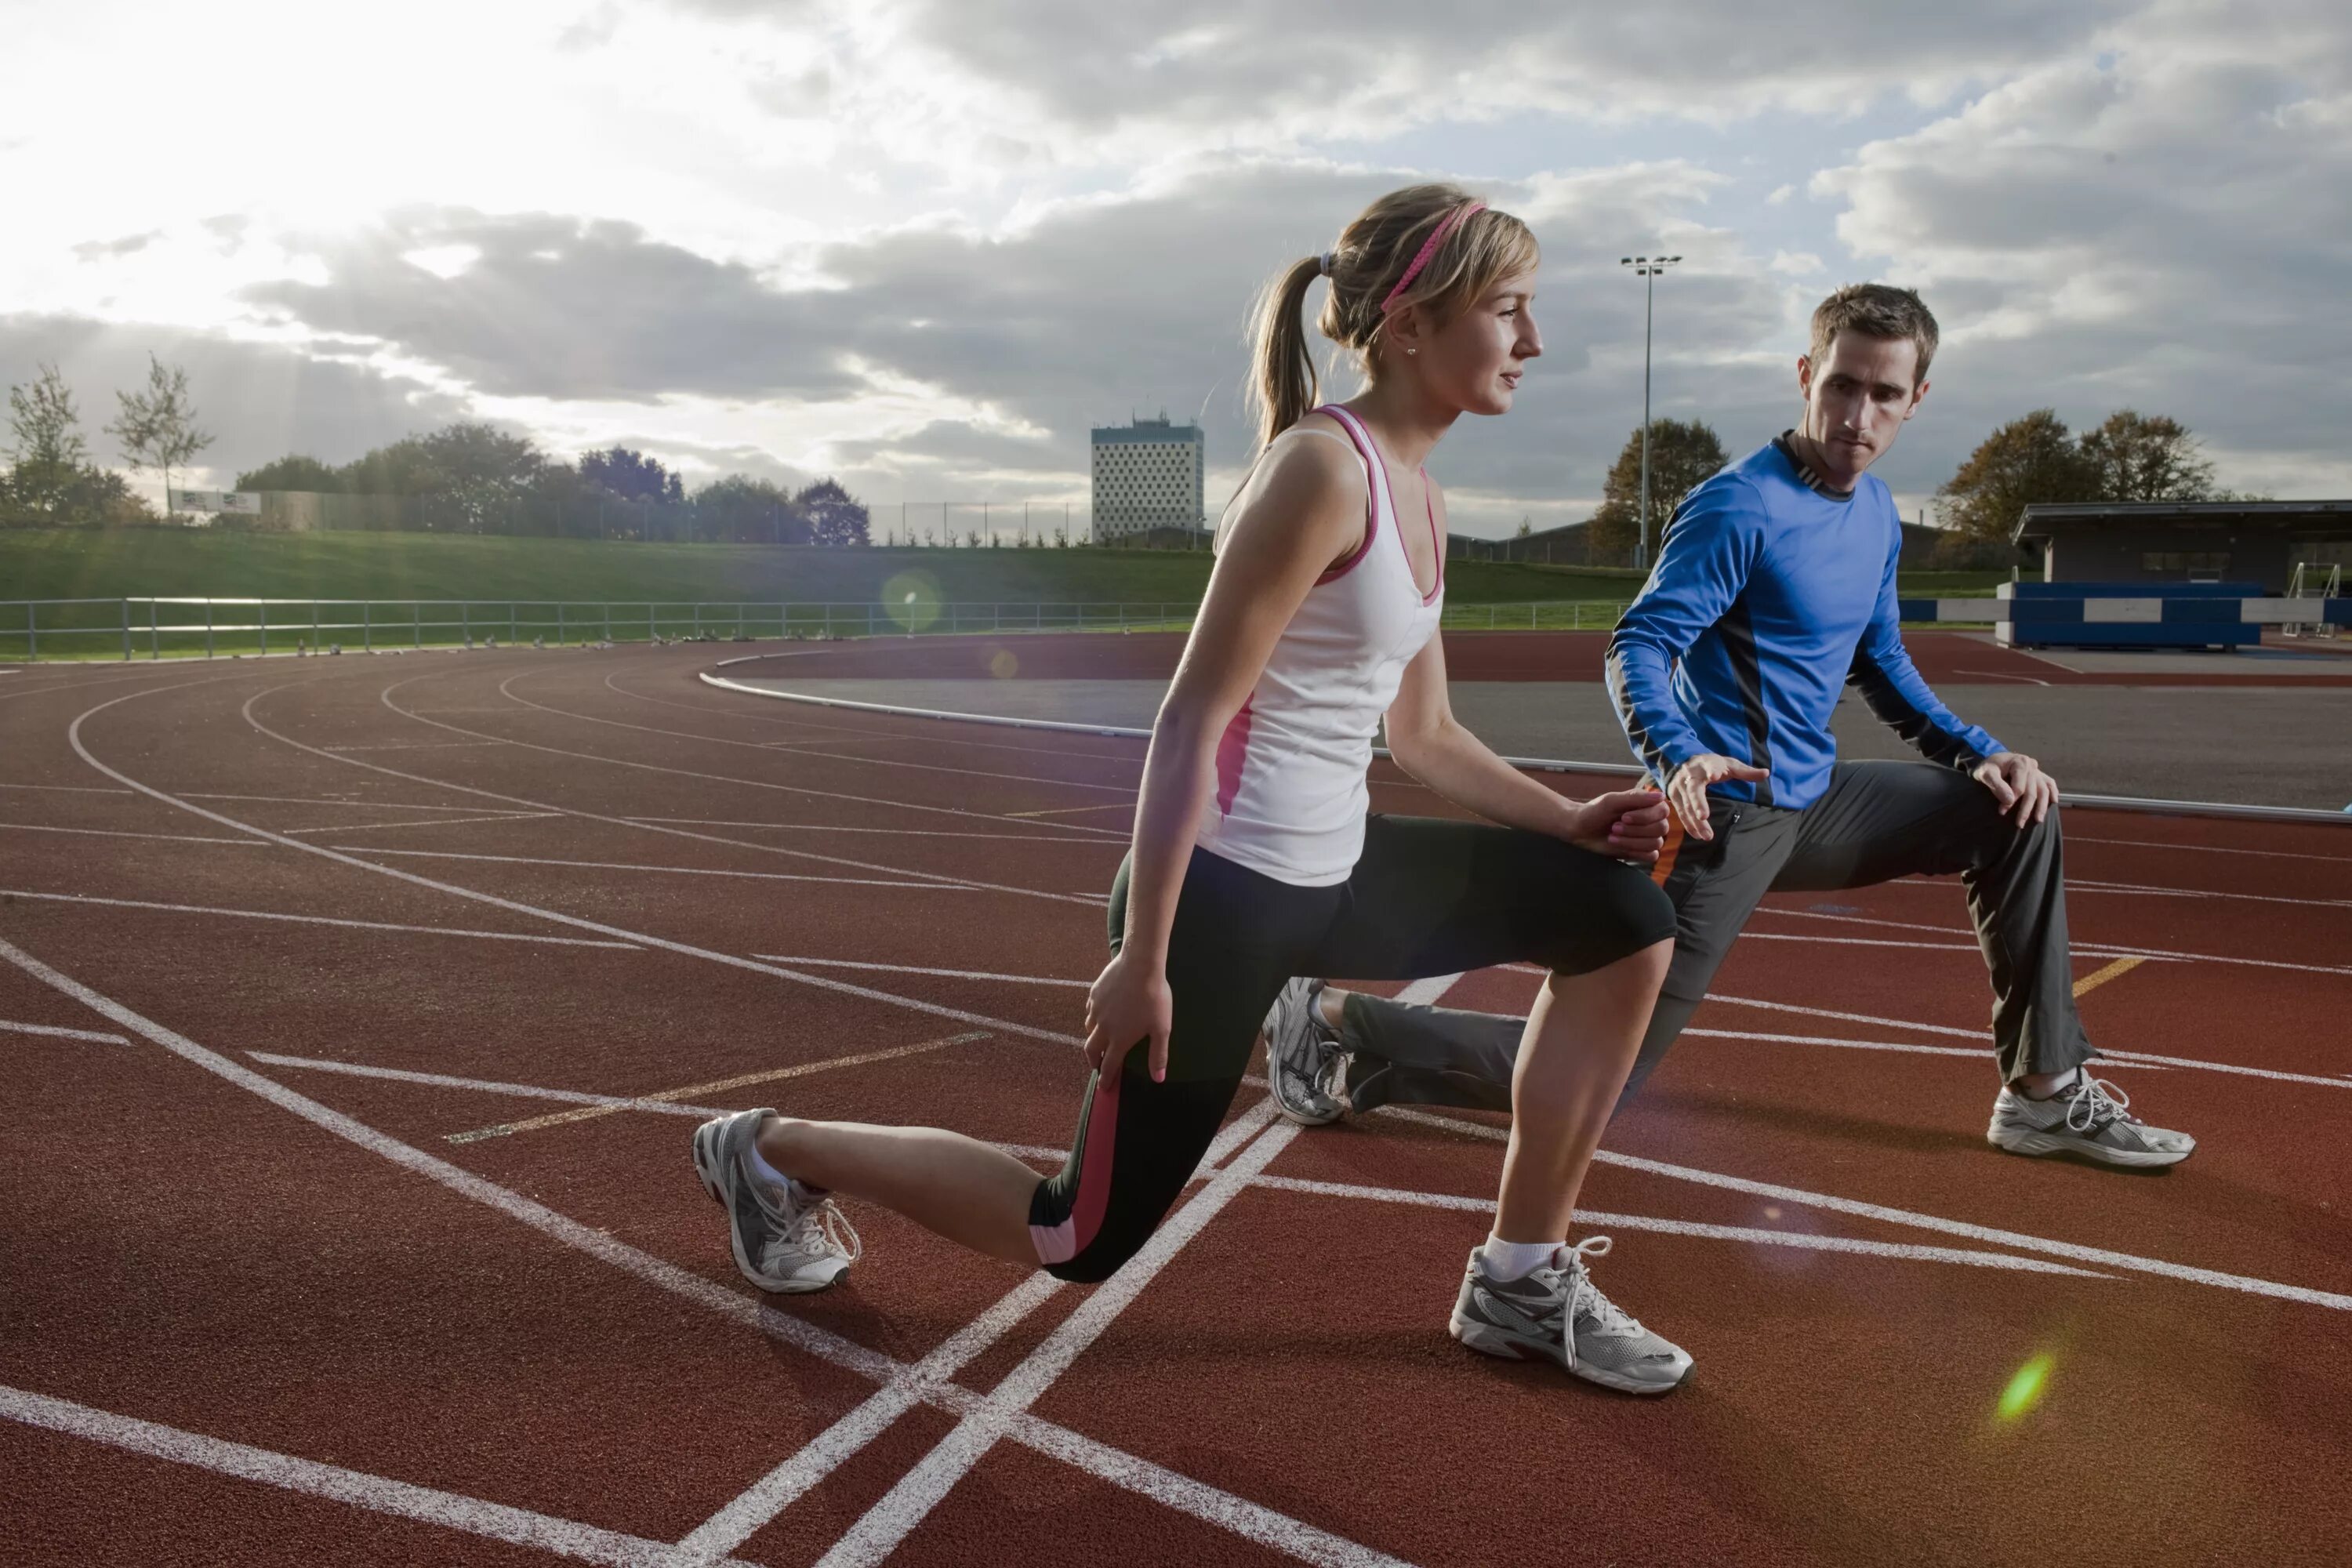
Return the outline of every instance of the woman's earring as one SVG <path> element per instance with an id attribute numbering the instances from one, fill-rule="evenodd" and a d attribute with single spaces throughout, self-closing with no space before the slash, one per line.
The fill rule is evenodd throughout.
<path id="1" fill-rule="evenodd" d="M 1409 355 L 1416 355 L 1418 352 L 1417 347 L 1409 347 L 1406 351 Z"/>

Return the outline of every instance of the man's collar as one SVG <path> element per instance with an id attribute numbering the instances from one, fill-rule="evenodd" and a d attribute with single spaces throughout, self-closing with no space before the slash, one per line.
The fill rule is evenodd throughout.
<path id="1" fill-rule="evenodd" d="M 1811 489 L 1825 498 L 1843 502 L 1851 500 L 1855 492 L 1851 489 L 1842 489 L 1832 485 L 1804 460 L 1795 444 L 1795 433 L 1792 427 L 1775 437 L 1773 445 L 1782 452 L 1801 480 Z"/>

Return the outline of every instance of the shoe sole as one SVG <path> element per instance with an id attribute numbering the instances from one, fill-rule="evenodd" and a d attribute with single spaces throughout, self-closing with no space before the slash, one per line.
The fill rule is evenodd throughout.
<path id="1" fill-rule="evenodd" d="M 1325 1115 L 1316 1115 L 1296 1110 L 1276 1091 L 1274 1095 L 1279 1115 L 1296 1125 L 1306 1128 L 1327 1126 L 1339 1120 L 1342 1112 L 1336 1110 Z"/>
<path id="2" fill-rule="evenodd" d="M 744 1254 L 725 1190 L 718 1175 L 719 1162 L 722 1157 L 721 1131 L 727 1119 L 721 1117 L 697 1128 L 691 1142 L 692 1156 L 697 1173 L 705 1190 L 728 1215 L 728 1230 L 731 1255 L 744 1279 L 763 1291 L 775 1294 L 812 1293 L 831 1288 L 847 1269 L 846 1264 L 840 1267 L 827 1279 L 815 1281 L 801 1280 L 775 1281 L 757 1272 Z"/>
<path id="3" fill-rule="evenodd" d="M 1561 1356 L 1553 1355 L 1547 1350 L 1532 1350 L 1523 1341 L 1503 1330 L 1464 1318 L 1457 1312 L 1448 1323 L 1451 1336 L 1469 1349 L 1500 1359 L 1521 1361 L 1539 1359 L 1558 1365 L 1572 1375 L 1630 1394 L 1654 1396 L 1670 1393 L 1687 1380 L 1696 1363 L 1686 1363 L 1679 1376 L 1670 1383 L 1641 1382 L 1582 1364 L 1569 1365 Z"/>
<path id="4" fill-rule="evenodd" d="M 2006 1132 L 1997 1130 L 1988 1132 L 1988 1142 L 2004 1151 L 2027 1156 L 2072 1155 L 2106 1164 L 2127 1168 L 2147 1168 L 2169 1166 L 2186 1161 L 2195 1149 L 2178 1152 L 2113 1150 L 2074 1136 L 2036 1130 Z"/>

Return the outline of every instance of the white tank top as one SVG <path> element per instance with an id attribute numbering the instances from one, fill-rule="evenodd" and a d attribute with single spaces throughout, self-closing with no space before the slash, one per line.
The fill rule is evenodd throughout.
<path id="1" fill-rule="evenodd" d="M 1317 409 L 1338 422 L 1365 464 L 1368 495 L 1365 537 L 1356 552 L 1320 576 L 1278 638 L 1252 694 L 1227 727 L 1216 750 L 1216 789 L 1201 819 L 1195 842 L 1224 858 L 1290 885 L 1328 886 L 1346 880 L 1361 852 L 1369 798 L 1367 775 L 1375 737 L 1408 665 L 1437 630 L 1444 597 L 1444 552 L 1435 550 L 1436 586 L 1425 596 L 1417 586 L 1398 523 L 1387 471 L 1369 432 L 1351 413 L 1334 405 Z M 1438 544 L 1433 505 L 1427 521 L 1433 546 Z"/>

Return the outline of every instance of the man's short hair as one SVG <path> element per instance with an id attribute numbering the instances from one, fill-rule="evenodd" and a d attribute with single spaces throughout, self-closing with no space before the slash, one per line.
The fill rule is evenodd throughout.
<path id="1" fill-rule="evenodd" d="M 1938 324 L 1916 290 L 1884 284 L 1865 283 L 1843 286 L 1822 301 L 1811 316 L 1810 358 L 1818 368 L 1839 332 L 1851 331 L 1883 340 L 1909 339 L 1917 349 L 1914 387 L 1924 382 L 1939 341 Z"/>

